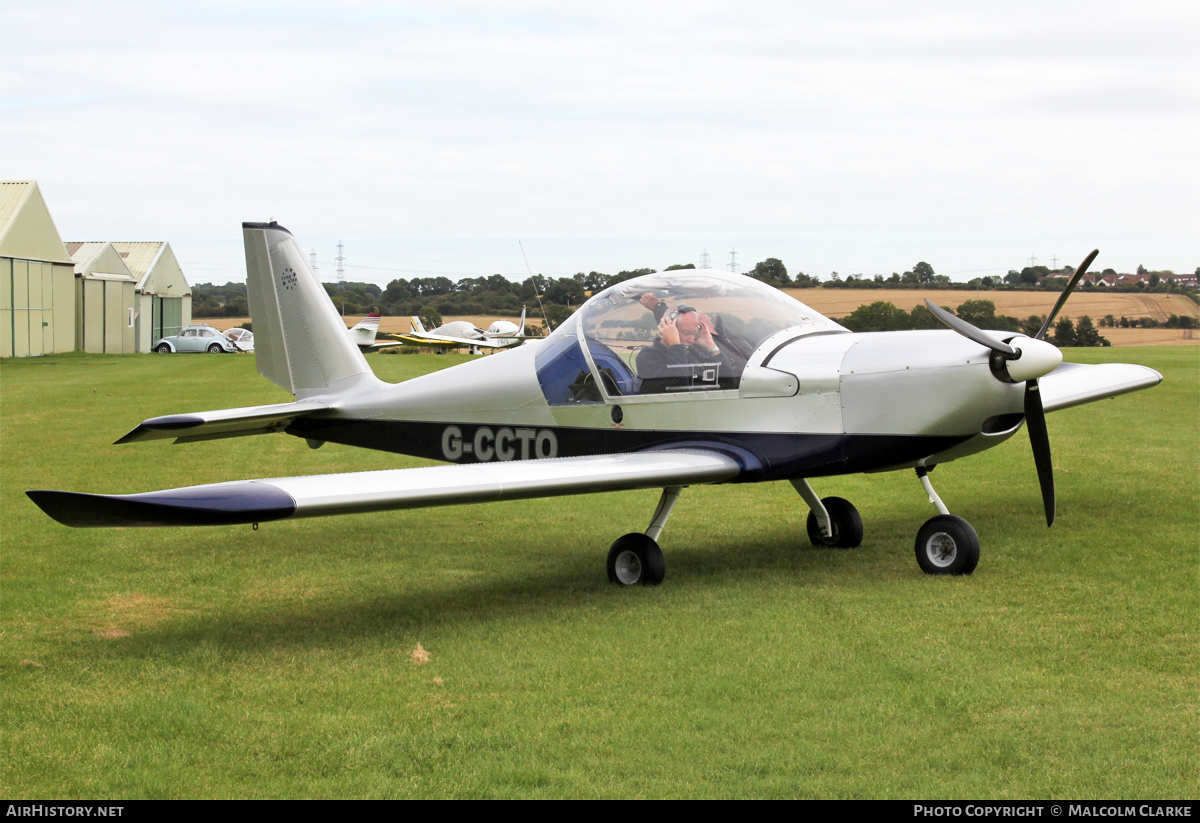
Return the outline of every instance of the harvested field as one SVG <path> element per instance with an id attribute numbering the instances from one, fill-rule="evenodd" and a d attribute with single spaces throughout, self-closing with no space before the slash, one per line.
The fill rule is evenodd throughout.
<path id="1" fill-rule="evenodd" d="M 940 305 L 945 305 L 953 309 L 967 300 L 989 300 L 995 304 L 997 314 L 1023 318 L 1033 314 L 1046 314 L 1053 306 L 1058 294 L 1053 292 L 963 291 L 881 289 L 876 290 L 836 289 L 786 289 L 788 294 L 830 317 L 842 317 L 862 305 L 878 301 L 890 302 L 908 312 L 927 297 Z M 1163 322 L 1172 314 L 1200 318 L 1200 306 L 1185 296 L 1176 294 L 1144 294 L 1076 291 L 1071 296 L 1062 314 L 1075 319 L 1088 314 L 1095 322 L 1109 314 L 1132 319 L 1147 317 Z"/>
<path id="2" fill-rule="evenodd" d="M 1033 314 L 1045 315 L 1053 306 L 1058 294 L 1052 292 L 966 291 L 883 289 L 785 289 L 787 293 L 816 310 L 834 319 L 848 315 L 860 306 L 879 301 L 890 302 L 908 312 L 927 297 L 953 310 L 968 300 L 990 300 L 995 304 L 997 314 L 1023 318 Z M 1096 322 L 1108 314 L 1132 319 L 1151 318 L 1163 323 L 1171 314 L 1200 318 L 1200 306 L 1183 295 L 1094 292 L 1075 292 L 1062 313 L 1074 321 L 1087 314 Z M 1193 331 L 1176 329 L 1119 329 L 1099 329 L 1116 346 L 1165 345 L 1195 345 L 1200 343 L 1200 335 Z M 408 316 L 383 316 L 379 330 L 388 333 L 405 333 L 411 330 Z M 517 322 L 519 315 L 507 316 L 446 316 L 443 321 L 466 320 L 483 329 L 499 319 Z M 248 322 L 249 318 L 194 319 L 224 330 Z M 529 325 L 540 327 L 542 323 L 532 310 L 526 318 Z M 344 317 L 348 327 L 360 322 L 362 315 Z"/>

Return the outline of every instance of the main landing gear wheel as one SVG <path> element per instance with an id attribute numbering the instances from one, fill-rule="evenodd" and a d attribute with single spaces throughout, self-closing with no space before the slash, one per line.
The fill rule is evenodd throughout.
<path id="1" fill-rule="evenodd" d="M 639 533 L 630 533 L 619 538 L 611 546 L 607 560 L 607 571 L 610 582 L 627 586 L 638 585 L 659 585 L 665 577 L 665 562 L 661 551 L 656 542 L 647 535 Z"/>
<path id="2" fill-rule="evenodd" d="M 970 523 L 961 517 L 950 515 L 940 515 L 932 518 L 925 523 L 918 533 L 915 547 L 917 562 L 926 575 L 970 575 L 977 565 L 980 554 L 979 538 Z"/>
<path id="3" fill-rule="evenodd" d="M 810 511 L 806 523 L 808 536 L 813 545 L 818 546 L 846 549 L 860 546 L 863 538 L 863 524 L 857 509 L 848 501 L 839 497 L 827 497 L 820 501 L 830 516 L 833 534 L 829 537 L 823 537 L 815 514 Z"/>

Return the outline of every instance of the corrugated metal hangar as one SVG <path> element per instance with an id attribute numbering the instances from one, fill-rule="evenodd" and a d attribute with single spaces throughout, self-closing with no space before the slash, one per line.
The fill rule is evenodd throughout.
<path id="1" fill-rule="evenodd" d="M 36 181 L 0 181 L 0 356 L 34 356 L 78 350 L 96 353 L 149 352 L 159 338 L 176 334 L 191 321 L 191 289 L 167 242 L 77 242 L 63 243 Z"/>

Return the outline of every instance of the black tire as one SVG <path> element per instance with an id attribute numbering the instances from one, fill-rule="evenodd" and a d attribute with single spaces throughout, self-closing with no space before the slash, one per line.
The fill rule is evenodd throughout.
<path id="1" fill-rule="evenodd" d="M 627 586 L 638 585 L 659 585 L 665 577 L 665 562 L 661 551 L 656 542 L 645 534 L 631 533 L 618 538 L 611 546 L 607 560 L 607 574 L 610 582 Z"/>
<path id="2" fill-rule="evenodd" d="M 161 343 L 153 349 L 157 353 L 171 353 L 172 350 L 169 344 L 165 343 Z"/>
<path id="3" fill-rule="evenodd" d="M 861 517 L 854 506 L 848 501 L 839 497 L 828 497 L 821 500 L 830 517 L 833 531 L 833 536 L 827 538 L 822 535 L 815 514 L 810 511 L 806 523 L 807 533 L 812 544 L 816 546 L 846 549 L 857 547 L 862 543 L 864 530 Z"/>
<path id="4" fill-rule="evenodd" d="M 976 568 L 980 554 L 979 538 L 970 523 L 963 518 L 952 515 L 939 515 L 926 522 L 918 532 L 915 547 L 917 561 L 923 572 L 933 575 L 969 575 Z"/>
<path id="5" fill-rule="evenodd" d="M 210 353 L 223 353 L 222 347 L 217 343 L 213 343 L 206 349 Z"/>

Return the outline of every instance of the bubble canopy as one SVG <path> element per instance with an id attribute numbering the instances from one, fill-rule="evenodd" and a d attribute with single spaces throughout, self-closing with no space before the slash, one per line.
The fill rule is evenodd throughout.
<path id="1" fill-rule="evenodd" d="M 679 270 L 640 276 L 611 286 L 591 298 L 540 345 L 536 361 L 539 381 L 551 405 L 622 400 L 653 395 L 689 396 L 737 389 L 746 365 L 763 342 L 785 331 L 843 330 L 840 326 L 780 290 L 744 275 L 706 270 Z"/>

